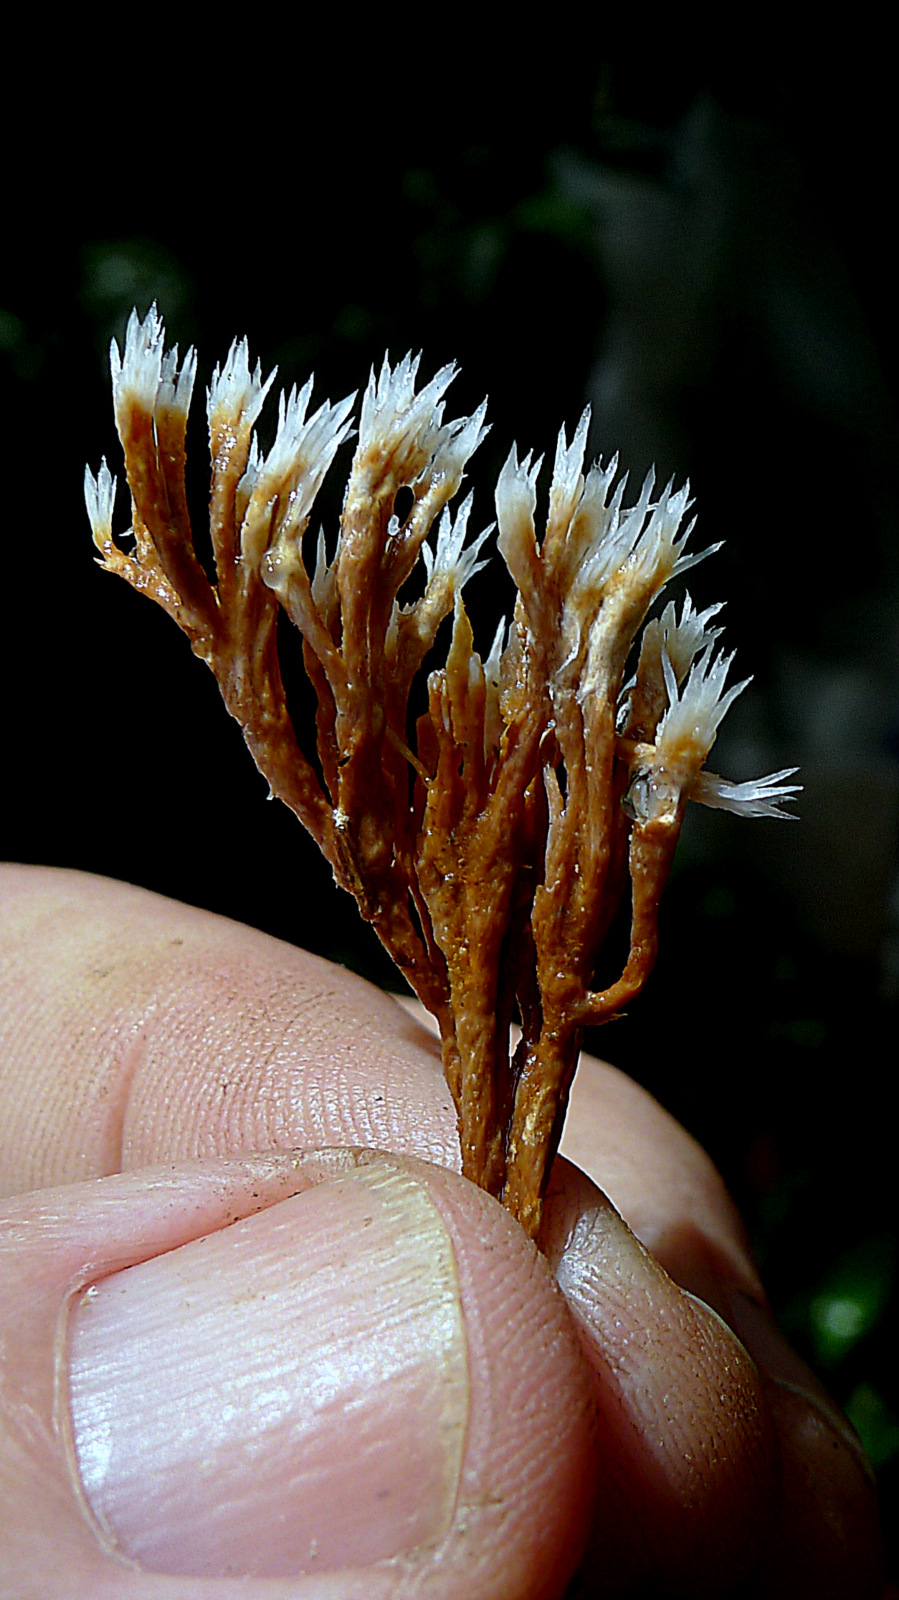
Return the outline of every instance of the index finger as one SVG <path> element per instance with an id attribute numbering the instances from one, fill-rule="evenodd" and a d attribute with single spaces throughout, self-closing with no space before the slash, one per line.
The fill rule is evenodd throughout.
<path id="1" fill-rule="evenodd" d="M 439 1048 L 431 1030 L 356 975 L 258 932 L 124 884 L 68 871 L 8 866 L 0 868 L 4 914 L 0 935 L 0 1153 L 0 1192 L 8 1193 L 132 1169 L 165 1159 L 328 1144 L 364 1144 L 408 1154 L 459 1170 L 454 1110 L 441 1072 Z M 613 1068 L 585 1057 L 575 1082 L 563 1151 L 606 1191 L 643 1242 L 664 1257 L 664 1243 L 697 1232 L 733 1258 L 734 1270 L 757 1283 L 739 1219 L 711 1162 L 700 1148 L 646 1092 Z"/>

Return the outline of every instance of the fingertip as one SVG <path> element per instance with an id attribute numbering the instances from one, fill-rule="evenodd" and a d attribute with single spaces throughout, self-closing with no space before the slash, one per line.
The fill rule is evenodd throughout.
<path id="1" fill-rule="evenodd" d="M 327 1579 L 344 1600 L 395 1600 L 396 1595 L 437 1592 L 448 1600 L 552 1600 L 562 1594 L 582 1555 L 595 1496 L 595 1413 L 589 1373 L 562 1296 L 537 1251 L 496 1203 L 453 1174 L 416 1161 L 362 1150 L 265 1157 L 248 1182 L 240 1160 L 189 1164 L 75 1185 L 46 1195 L 41 1268 L 26 1237 L 36 1285 L 29 1315 L 45 1324 L 76 1287 L 68 1342 L 43 1327 L 44 1352 L 69 1350 L 73 1456 L 40 1469 L 71 1478 L 67 1533 L 92 1584 L 120 1572 L 123 1593 L 160 1593 L 248 1571 L 284 1579 L 298 1598 Z M 57 1535 L 49 1533 L 43 1568 L 51 1575 Z M 22 1335 L 33 1354 L 42 1340 L 26 1328 Z M 82 1512 L 85 1498 L 93 1516 L 93 1543 Z M 32 1528 L 19 1541 L 35 1555 Z M 61 1439 L 47 1415 L 45 1437 Z"/>
<path id="2" fill-rule="evenodd" d="M 859 1447 L 849 1438 L 847 1422 L 835 1419 L 833 1402 L 821 1403 L 805 1389 L 766 1378 L 766 1396 L 780 1442 L 780 1490 L 767 1550 L 759 1576 L 759 1591 L 768 1600 L 791 1600 L 798 1594 L 814 1595 L 816 1600 L 882 1600 L 885 1591 L 883 1544 L 874 1479 Z"/>
<path id="3" fill-rule="evenodd" d="M 778 1445 L 756 1368 L 739 1341 L 715 1311 L 678 1287 L 640 1244 L 606 1198 L 582 1173 L 558 1163 L 547 1205 L 545 1245 L 581 1335 L 592 1372 L 598 1408 L 603 1482 L 590 1559 L 597 1572 L 614 1572 L 619 1586 L 659 1583 L 665 1592 L 713 1595 L 749 1579 L 759 1559 L 758 1528 L 764 1526 L 776 1492 Z"/>

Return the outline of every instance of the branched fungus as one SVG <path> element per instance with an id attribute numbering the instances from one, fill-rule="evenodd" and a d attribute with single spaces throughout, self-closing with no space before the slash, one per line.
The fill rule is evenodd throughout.
<path id="1" fill-rule="evenodd" d="M 273 378 L 251 369 L 246 341 L 234 344 L 208 390 L 214 583 L 195 553 L 185 492 L 185 433 L 197 359 L 167 351 L 156 308 L 129 322 L 123 355 L 111 352 L 115 412 L 131 494 L 133 547 L 126 551 L 112 537 L 115 482 L 106 465 L 85 480 L 87 506 L 102 564 L 167 609 L 209 666 L 268 786 L 302 821 L 440 1029 L 444 1070 L 457 1110 L 463 1173 L 506 1204 L 533 1237 L 538 1234 L 545 1181 L 558 1143 L 584 1028 L 614 1016 L 641 990 L 656 956 L 658 907 L 689 798 L 751 816 L 784 816 L 793 768 L 750 783 L 731 784 L 704 769 L 722 717 L 744 684 L 725 686 L 731 660 L 716 649 L 718 605 L 697 614 L 689 597 L 645 621 L 666 583 L 701 558 L 688 550 L 688 488 L 656 491 L 651 475 L 630 507 L 614 461 L 584 470 L 587 412 L 569 444 L 560 432 L 542 538 L 536 528 L 538 461 L 509 454 L 495 490 L 497 524 L 468 539 L 471 495 L 451 511 L 468 461 L 485 435 L 483 404 L 472 417 L 444 423 L 444 395 L 455 373 L 448 365 L 416 393 L 418 362 L 408 358 L 369 379 L 333 555 L 319 532 L 312 570 L 303 541 L 322 480 L 352 429 L 353 396 L 307 415 L 312 383 L 281 397 L 275 442 L 263 456 L 253 431 Z M 517 588 L 514 615 L 484 658 L 477 652 L 461 591 L 485 563 L 494 526 L 495 542 Z M 316 701 L 317 766 L 303 753 L 288 712 L 275 642 L 280 608 L 298 628 Z M 595 988 L 598 955 L 629 882 L 632 909 L 630 952 L 615 982 Z M 427 678 L 427 709 L 415 719 L 410 694 L 443 620 L 453 614 L 446 664 Z M 417 598 L 400 597 L 419 560 L 425 566 Z M 395 510 L 401 490 L 412 491 L 408 511 Z"/>

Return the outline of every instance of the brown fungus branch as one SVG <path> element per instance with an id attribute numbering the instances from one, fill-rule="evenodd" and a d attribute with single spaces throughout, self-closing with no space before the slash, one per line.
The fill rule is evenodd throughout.
<path id="1" fill-rule="evenodd" d="M 208 580 L 194 550 L 184 485 L 185 435 L 196 361 L 164 350 L 164 330 L 154 307 L 143 321 L 131 315 L 123 355 L 111 347 L 115 414 L 131 493 L 133 550 L 126 553 L 112 537 L 115 483 L 104 461 L 96 479 L 86 474 L 86 500 L 101 563 L 166 608 L 210 667 L 270 789 L 295 812 L 440 1028 L 445 1075 L 456 1106 L 464 1174 L 502 1200 L 534 1238 L 585 1027 L 613 1017 L 641 990 L 656 956 L 658 907 L 689 798 L 750 815 L 783 816 L 792 770 L 733 785 L 703 770 L 722 716 L 744 685 L 724 687 L 731 659 L 715 653 L 717 606 L 697 615 L 689 599 L 645 621 L 666 582 L 700 558 L 686 551 L 688 489 L 655 491 L 651 475 L 629 508 L 614 463 L 583 470 L 588 416 L 583 416 L 570 446 L 560 433 L 543 538 L 536 527 L 538 463 L 510 454 L 496 486 L 497 546 L 518 590 L 511 626 L 500 630 L 486 660 L 476 650 L 462 594 L 493 528 L 466 543 L 471 497 L 451 512 L 468 461 L 485 435 L 484 405 L 470 418 L 444 423 L 444 396 L 455 370 L 446 366 L 416 394 L 417 360 L 384 365 L 367 385 L 333 561 L 320 534 L 312 573 L 302 549 L 316 494 L 350 428 L 354 397 L 307 414 L 312 382 L 280 399 L 276 440 L 263 458 L 253 431 L 272 380 L 250 369 L 246 341 L 234 344 L 206 395 L 212 466 L 210 517 L 217 581 Z M 317 697 L 316 740 L 320 777 L 301 749 L 287 707 L 275 643 L 279 607 L 302 635 L 306 668 Z M 632 908 L 630 951 L 617 981 L 595 989 L 599 951 L 629 883 Z M 453 616 L 447 664 L 428 679 L 428 705 L 409 744 L 410 693 L 443 620 Z M 399 594 L 419 561 L 425 572 L 420 598 L 403 603 Z M 411 490 L 412 505 L 402 521 L 395 507 L 401 490 Z M 624 678 L 642 629 L 634 678 Z"/>

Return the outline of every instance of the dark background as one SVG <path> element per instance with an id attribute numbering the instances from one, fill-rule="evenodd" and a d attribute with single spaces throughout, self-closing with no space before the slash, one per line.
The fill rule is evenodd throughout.
<path id="1" fill-rule="evenodd" d="M 319 400 L 362 386 L 371 363 L 423 348 L 425 374 L 450 358 L 461 363 L 448 414 L 465 414 L 489 391 L 493 431 L 472 465 L 476 528 L 491 518 L 494 478 L 512 442 L 551 454 L 558 427 L 594 402 L 593 450 L 693 482 L 702 543 L 726 538 L 725 550 L 689 576 L 698 605 L 726 598 L 727 640 L 754 683 L 732 710 L 710 765 L 734 778 L 802 764 L 801 822 L 744 821 L 694 808 L 665 903 L 659 965 L 641 1002 L 593 1045 L 648 1085 L 712 1151 L 746 1213 L 785 1327 L 854 1418 L 879 1468 L 889 1525 L 897 1507 L 895 1017 L 899 975 L 899 653 L 896 458 L 895 129 L 887 67 L 841 39 L 769 54 L 742 47 L 712 67 L 665 49 L 609 52 L 591 38 L 517 48 L 491 60 L 448 40 L 309 52 L 299 25 L 265 46 L 227 39 L 215 57 L 188 61 L 150 35 L 78 80 L 21 61 L 30 110 L 7 127 L 0 323 L 4 426 L 2 841 L 6 856 L 106 873 L 241 919 L 392 983 L 391 970 L 291 815 L 272 806 L 208 675 L 163 613 L 96 569 L 81 497 L 83 462 L 118 464 L 105 351 L 131 309 L 157 299 L 171 338 L 200 349 L 190 472 L 195 521 L 202 521 L 206 461 L 201 390 L 236 333 L 287 386 L 314 369 Z M 499 603 L 486 574 L 470 590 L 486 647 Z M 128 525 L 122 487 L 114 527 Z"/>

